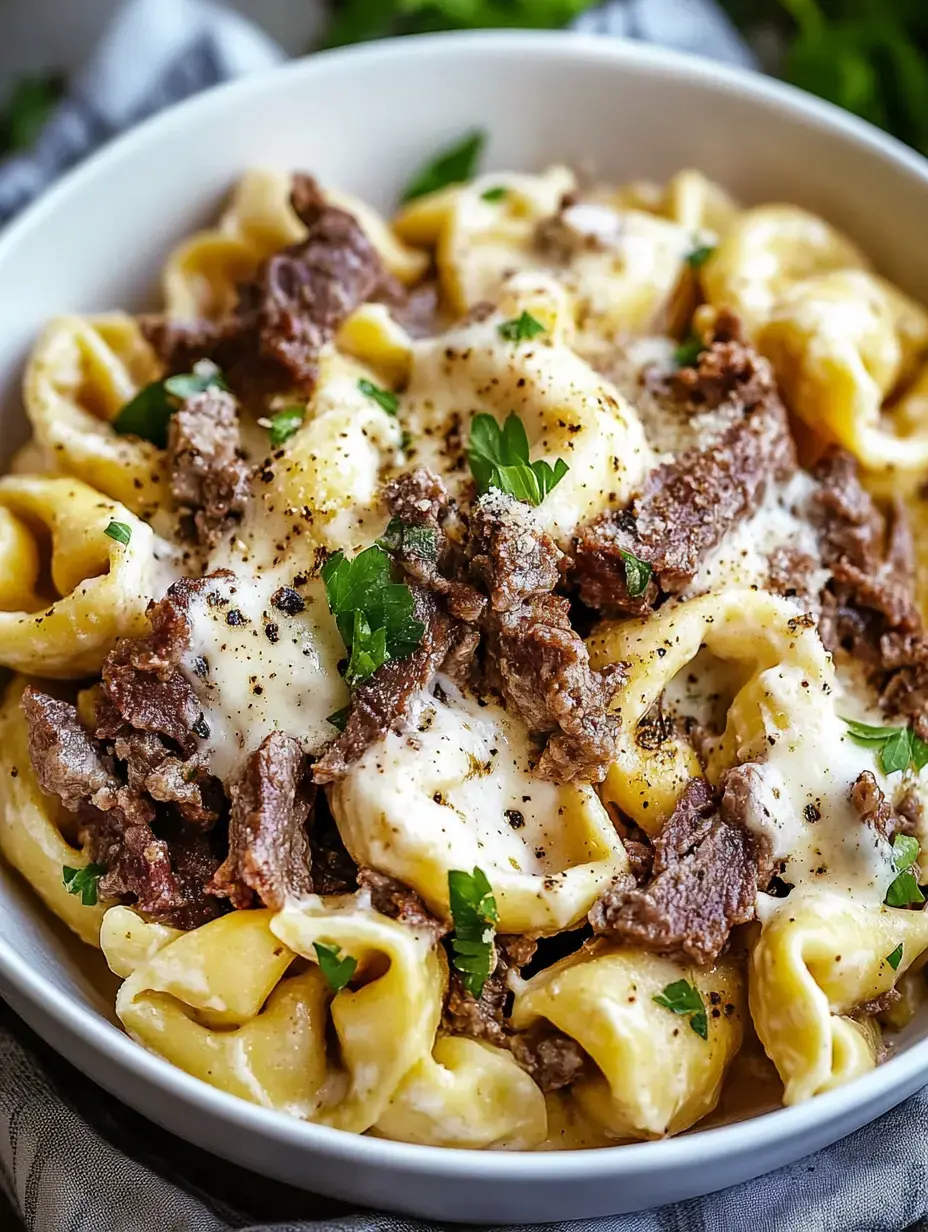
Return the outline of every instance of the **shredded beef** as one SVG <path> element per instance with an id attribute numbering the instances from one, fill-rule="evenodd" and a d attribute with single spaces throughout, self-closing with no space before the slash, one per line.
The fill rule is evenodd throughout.
<path id="1" fill-rule="evenodd" d="M 676 594 L 691 582 L 702 561 L 737 523 L 755 512 L 770 482 L 787 478 L 797 465 L 787 417 L 767 363 L 741 344 L 717 339 L 701 355 L 699 366 L 677 376 L 691 385 L 689 399 L 701 398 L 700 408 L 719 405 L 715 399 L 731 400 L 737 416 L 715 441 L 704 448 L 694 448 L 651 471 L 631 511 L 605 514 L 581 531 L 573 548 L 573 575 L 584 603 L 601 611 L 643 613 L 655 605 L 661 592 Z M 629 554 L 650 566 L 652 575 L 641 595 L 629 595 L 627 568 Z"/>
<path id="2" fill-rule="evenodd" d="M 485 983 L 479 998 L 474 998 L 466 988 L 460 974 L 452 967 L 449 979 L 449 987 L 442 1020 L 442 1028 L 449 1034 L 462 1035 L 502 1047 L 506 1046 L 508 1037 L 505 1022 L 509 991 L 507 979 L 510 970 L 518 970 L 530 961 L 536 945 L 530 938 L 502 935 L 495 939 L 495 967 Z"/>
<path id="3" fill-rule="evenodd" d="M 28 742 L 31 763 L 41 790 L 47 794 L 58 796 L 65 808 L 75 812 L 81 804 L 87 802 L 111 808 L 120 784 L 113 771 L 112 759 L 106 757 L 99 745 L 84 728 L 73 705 L 45 694 L 30 685 L 22 693 L 22 703 L 28 727 Z"/>
<path id="4" fill-rule="evenodd" d="M 877 997 L 859 1004 L 851 1012 L 853 1017 L 874 1017 L 886 1012 L 891 1006 L 901 1001 L 902 993 L 894 986 Z"/>
<path id="5" fill-rule="evenodd" d="M 896 833 L 912 833 L 914 827 L 911 819 L 893 807 L 879 787 L 873 774 L 869 771 L 863 771 L 852 784 L 849 794 L 850 802 L 864 824 L 870 825 L 887 841 L 891 842 Z"/>
<path id="6" fill-rule="evenodd" d="M 865 665 L 885 711 L 912 719 L 917 734 L 928 739 L 928 639 L 915 598 L 915 567 L 911 532 L 899 501 L 885 516 L 860 483 L 856 458 L 841 449 L 831 449 L 812 470 L 819 486 L 810 503 L 810 516 L 817 527 L 824 561 L 834 575 L 823 593 L 820 632 L 825 645 L 833 652 L 844 651 Z"/>
<path id="7" fill-rule="evenodd" d="M 619 722 L 609 709 L 614 693 L 624 679 L 624 669 L 618 664 L 596 672 L 590 667 L 588 650 L 571 623 L 568 600 L 550 593 L 558 579 L 561 554 L 549 536 L 534 525 L 526 508 L 499 493 L 479 500 L 472 515 L 472 570 L 490 595 L 490 609 L 483 622 L 486 679 L 533 733 L 549 737 L 535 769 L 540 776 L 560 781 L 601 781 L 615 756 Z"/>
<path id="8" fill-rule="evenodd" d="M 197 753 L 186 759 L 174 755 L 160 737 L 150 732 L 135 731 L 122 725 L 112 741 L 113 755 L 124 764 L 129 786 L 135 792 L 148 795 L 155 801 L 174 804 L 185 820 L 208 828 L 219 818 L 224 799 L 221 784 L 211 775 L 205 757 Z"/>
<path id="9" fill-rule="evenodd" d="M 91 860 L 107 868 L 99 883 L 99 893 L 107 900 L 128 896 L 145 915 L 187 929 L 214 917 L 219 909 L 215 899 L 203 896 L 203 887 L 218 862 L 204 833 L 184 824 L 175 825 L 169 817 L 158 817 L 153 802 L 131 781 L 123 784 L 115 774 L 115 761 L 81 724 L 75 707 L 28 686 L 22 697 L 29 733 L 30 756 L 42 791 L 58 795 L 65 807 L 77 813 L 79 840 Z"/>
<path id="10" fill-rule="evenodd" d="M 429 591 L 413 586 L 414 616 L 426 626 L 420 646 L 407 658 L 389 660 L 367 680 L 357 685 L 352 691 L 345 729 L 328 747 L 313 769 L 314 782 L 321 784 L 334 782 L 343 777 L 370 746 L 391 731 L 403 731 L 414 699 L 442 666 L 455 644 L 456 635 L 454 624 Z"/>
<path id="11" fill-rule="evenodd" d="M 651 880 L 643 886 L 630 887 L 627 879 L 609 891 L 593 906 L 589 917 L 594 929 L 621 943 L 705 965 L 712 963 L 723 950 L 732 927 L 752 919 L 758 883 L 759 860 L 756 841 L 741 822 L 745 800 L 734 787 L 742 781 L 737 776 L 724 806 L 704 779 L 692 779 L 684 790 L 674 811 L 653 843 L 653 866 Z"/>
<path id="12" fill-rule="evenodd" d="M 448 932 L 448 926 L 433 916 L 416 893 L 403 883 L 374 869 L 361 867 L 357 875 L 358 888 L 370 892 L 372 906 L 376 911 L 406 925 L 418 933 L 431 936 L 435 943 Z"/>
<path id="13" fill-rule="evenodd" d="M 391 546 L 396 561 L 413 581 L 442 596 L 451 615 L 470 624 L 480 619 L 487 601 L 474 587 L 458 578 L 463 566 L 458 542 L 462 529 L 455 505 L 442 479 L 429 470 L 422 468 L 401 474 L 385 486 L 384 500 L 391 514 L 402 526 Z M 426 534 L 409 534 L 409 527 Z"/>
<path id="14" fill-rule="evenodd" d="M 298 173 L 292 179 L 291 206 L 308 229 L 305 239 L 265 259 L 252 280 L 241 285 L 236 309 L 229 317 L 214 324 L 202 323 L 191 327 L 160 320 L 146 322 L 146 334 L 171 371 L 187 371 L 197 359 L 209 357 L 226 372 L 234 387 L 244 390 L 282 390 L 297 385 L 310 390 L 316 381 L 319 354 L 354 309 L 367 300 L 374 298 L 401 305 L 407 301 L 403 290 L 382 267 L 379 256 L 353 215 L 327 203 L 313 178 Z"/>
<path id="15" fill-rule="evenodd" d="M 250 908 L 257 898 L 267 907 L 280 911 L 287 899 L 307 894 L 314 890 L 310 872 L 310 851 L 307 827 L 312 810 L 315 791 L 310 778 L 307 759 L 298 740 L 279 731 L 270 732 L 247 760 L 241 776 L 230 786 L 229 854 L 210 884 L 209 893 L 230 898 L 235 908 Z"/>
<path id="16" fill-rule="evenodd" d="M 250 469 L 241 455 L 237 409 L 233 396 L 224 390 L 213 388 L 188 398 L 170 418 L 167 451 L 172 494 L 183 512 L 192 520 L 198 541 L 208 549 L 215 546 L 230 523 L 241 517 L 248 499 Z"/>
<path id="17" fill-rule="evenodd" d="M 512 1053 L 518 1064 L 531 1076 L 542 1091 L 547 1092 L 559 1090 L 571 1085 L 580 1077 L 585 1065 L 586 1054 L 576 1041 L 546 1024 L 541 1024 L 527 1032 L 514 1035 L 509 1042 Z"/>
<path id="18" fill-rule="evenodd" d="M 775 549 L 770 555 L 767 589 L 784 597 L 806 599 L 813 597 L 812 587 L 812 576 L 817 567 L 817 562 L 809 555 L 791 546 L 782 546 Z"/>
<path id="19" fill-rule="evenodd" d="M 722 309 L 714 322 L 712 340 L 700 353 L 695 364 L 683 366 L 671 377 L 671 387 L 676 397 L 692 413 L 715 410 L 727 404 L 739 403 L 748 409 L 777 399 L 776 387 L 770 366 L 746 340 L 739 318 L 731 311 Z"/>

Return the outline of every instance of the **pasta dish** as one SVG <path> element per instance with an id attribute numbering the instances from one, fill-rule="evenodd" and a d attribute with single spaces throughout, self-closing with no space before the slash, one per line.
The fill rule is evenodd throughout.
<path id="1" fill-rule="evenodd" d="M 36 341 L 23 380 L 31 436 L 0 481 L 0 850 L 53 912 L 120 977 L 115 1014 L 136 1042 L 203 1081 L 261 1106 L 342 1130 L 437 1146 L 520 1150 L 591 1146 L 674 1135 L 727 1110 L 732 1093 L 768 1084 L 776 1102 L 799 1103 L 877 1066 L 924 996 L 928 938 L 920 849 L 928 839 L 928 539 L 912 537 L 928 502 L 928 312 L 873 270 L 865 254 L 823 219 L 787 203 L 744 208 L 697 171 L 615 187 L 586 182 L 562 166 L 536 174 L 479 172 L 482 135 L 474 132 L 421 170 L 392 219 L 303 173 L 248 170 L 217 223 L 169 253 L 157 312 L 59 316 Z"/>

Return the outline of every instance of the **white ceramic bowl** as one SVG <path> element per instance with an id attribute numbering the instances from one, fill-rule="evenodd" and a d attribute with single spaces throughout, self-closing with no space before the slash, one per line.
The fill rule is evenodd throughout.
<path id="1" fill-rule="evenodd" d="M 307 169 L 386 208 L 419 161 L 475 124 L 490 131 L 489 166 L 532 170 L 556 159 L 615 178 L 664 177 L 685 165 L 698 167 L 748 202 L 787 200 L 820 212 L 861 242 L 883 272 L 928 302 L 928 251 L 923 232 L 928 210 L 928 164 L 886 136 L 818 101 L 769 80 L 635 44 L 554 34 L 494 33 L 387 42 L 318 57 L 211 92 L 129 133 L 69 177 L 0 237 L 0 420 L 4 453 L 24 436 L 17 377 L 37 328 L 53 313 L 150 303 L 164 257 L 173 242 L 211 217 L 237 174 L 253 163 Z M 102 960 L 68 940 L 19 878 L 0 867 L 0 992 L 48 1042 L 105 1088 L 171 1131 L 250 1169 L 328 1194 L 439 1219 L 528 1222 L 616 1213 L 702 1194 L 785 1164 L 856 1129 L 928 1081 L 928 1018 L 914 1025 L 894 1059 L 855 1083 L 800 1106 L 667 1141 L 575 1153 L 517 1154 L 439 1150 L 355 1136 L 286 1118 L 219 1092 L 141 1050 L 113 1025 L 111 991 L 95 972 Z"/>

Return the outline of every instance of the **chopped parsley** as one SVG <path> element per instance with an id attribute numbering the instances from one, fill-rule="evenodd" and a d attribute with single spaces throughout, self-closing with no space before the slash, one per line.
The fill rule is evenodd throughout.
<path id="1" fill-rule="evenodd" d="M 394 393 L 378 386 L 366 379 L 360 379 L 357 384 L 360 392 L 377 403 L 384 411 L 391 415 L 396 415 L 398 408 L 398 398 Z"/>
<path id="2" fill-rule="evenodd" d="M 507 341 L 516 342 L 530 340 L 545 331 L 545 326 L 527 311 L 523 310 L 519 317 L 505 321 L 498 326 L 498 334 Z"/>
<path id="3" fill-rule="evenodd" d="M 637 557 L 632 553 L 623 549 L 618 549 L 623 562 L 627 592 L 630 597 L 640 597 L 646 591 L 652 575 L 652 568 L 650 564 Z"/>
<path id="4" fill-rule="evenodd" d="M 661 993 L 652 997 L 653 1001 L 679 1015 L 688 1015 L 692 1030 L 704 1040 L 708 1040 L 708 1022 L 705 1004 L 697 987 L 682 979 L 666 986 Z"/>
<path id="5" fill-rule="evenodd" d="M 528 441 L 524 426 L 517 415 L 511 413 L 501 428 L 496 419 L 489 414 L 477 414 L 472 422 L 468 451 L 469 464 L 480 495 L 494 488 L 535 506 L 539 505 L 570 469 L 563 460 L 558 458 L 553 468 L 544 460 L 530 462 Z"/>
<path id="6" fill-rule="evenodd" d="M 712 245 L 697 245 L 687 254 L 686 263 L 694 270 L 700 268 L 712 255 L 715 251 L 716 246 Z"/>
<path id="7" fill-rule="evenodd" d="M 341 946 L 319 942 L 312 942 L 315 951 L 320 969 L 334 992 L 340 992 L 350 981 L 358 965 L 356 959 L 348 955 L 340 958 Z"/>
<path id="8" fill-rule="evenodd" d="M 104 534 L 116 541 L 124 545 L 128 545 L 130 543 L 132 531 L 130 526 L 119 521 L 111 520 L 104 530 Z"/>
<path id="9" fill-rule="evenodd" d="M 269 420 L 269 441 L 272 448 L 281 446 L 296 433 L 303 423 L 305 418 L 305 408 L 298 406 L 290 406 L 277 411 Z"/>
<path id="10" fill-rule="evenodd" d="M 464 182 L 473 178 L 486 140 L 486 133 L 482 130 L 473 130 L 458 142 L 444 150 L 418 171 L 401 194 L 401 202 L 405 203 L 453 184 Z"/>
<path id="11" fill-rule="evenodd" d="M 887 905 L 895 907 L 904 907 L 921 903 L 925 901 L 915 876 L 911 869 L 919 854 L 919 843 L 913 836 L 897 834 L 894 839 L 892 847 L 892 862 L 897 875 L 889 887 L 884 901 Z"/>
<path id="12" fill-rule="evenodd" d="M 878 747 L 881 768 L 885 774 L 906 770 L 910 765 L 916 770 L 921 770 L 928 762 L 928 743 L 919 738 L 909 726 L 894 727 L 864 724 L 853 720 L 843 719 L 852 738 L 859 743 Z"/>
<path id="13" fill-rule="evenodd" d="M 508 191 L 505 186 L 500 185 L 489 188 L 480 194 L 482 200 L 489 203 L 498 203 L 506 199 Z"/>
<path id="14" fill-rule="evenodd" d="M 696 335 L 691 335 L 682 343 L 676 347 L 673 353 L 673 360 L 678 368 L 695 366 L 698 362 L 699 357 L 704 349 L 704 342 Z"/>
<path id="15" fill-rule="evenodd" d="M 407 586 L 392 580 L 390 556 L 378 545 L 373 545 L 349 561 L 340 550 L 333 554 L 322 567 L 321 574 L 325 585 L 328 604 L 350 656 L 344 671 L 346 683 L 354 685 L 366 679 L 389 660 L 407 658 L 420 644 L 425 628 L 413 615 L 414 606 L 412 593 Z"/>
<path id="16" fill-rule="evenodd" d="M 897 970 L 903 957 L 903 943 L 900 942 L 894 950 L 885 957 L 885 961 L 890 965 L 893 970 Z"/>
<path id="17" fill-rule="evenodd" d="M 90 863 L 80 868 L 74 868 L 66 866 L 62 868 L 63 883 L 69 894 L 81 896 L 82 906 L 96 906 L 98 901 L 98 882 L 106 871 L 106 867 L 102 864 Z"/>
<path id="18" fill-rule="evenodd" d="M 398 517 L 392 517 L 383 535 L 376 541 L 378 546 L 391 553 L 401 553 L 407 557 L 411 556 L 427 562 L 435 562 L 438 555 L 438 538 L 435 530 L 428 527 L 414 525 Z"/>
<path id="19" fill-rule="evenodd" d="M 449 899 L 454 925 L 454 932 L 451 943 L 453 964 L 462 977 L 466 990 L 475 998 L 479 998 L 493 967 L 495 927 L 498 921 L 497 908 L 491 885 L 481 869 L 475 866 L 473 873 L 456 870 L 448 872 Z"/>
<path id="20" fill-rule="evenodd" d="M 329 715 L 326 720 L 341 733 L 345 730 L 350 709 L 350 706 L 346 706 Z"/>
<path id="21" fill-rule="evenodd" d="M 210 389 L 229 390 L 224 378 L 216 365 L 207 359 L 195 363 L 191 373 L 178 374 L 145 386 L 127 403 L 123 406 L 110 425 L 119 435 L 135 435 L 151 442 L 161 449 L 166 447 L 169 421 L 174 412 L 184 400 Z"/>

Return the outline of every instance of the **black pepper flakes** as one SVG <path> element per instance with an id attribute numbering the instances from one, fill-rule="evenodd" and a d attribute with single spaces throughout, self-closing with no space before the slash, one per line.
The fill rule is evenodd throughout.
<path id="1" fill-rule="evenodd" d="M 513 809 L 505 809 L 504 815 L 511 828 L 515 830 L 523 828 L 525 824 L 525 820 L 523 815 L 519 810 Z"/>
<path id="2" fill-rule="evenodd" d="M 279 627 L 277 623 L 271 622 L 265 626 L 265 634 L 269 642 L 276 643 L 279 641 Z"/>
<path id="3" fill-rule="evenodd" d="M 241 626 L 248 623 L 247 618 L 243 615 L 239 609 L 232 608 L 227 614 L 226 617 L 227 624 L 231 626 Z"/>
<path id="4" fill-rule="evenodd" d="M 280 587 L 271 597 L 271 605 L 288 615 L 295 615 L 305 610 L 305 599 L 290 587 Z"/>

